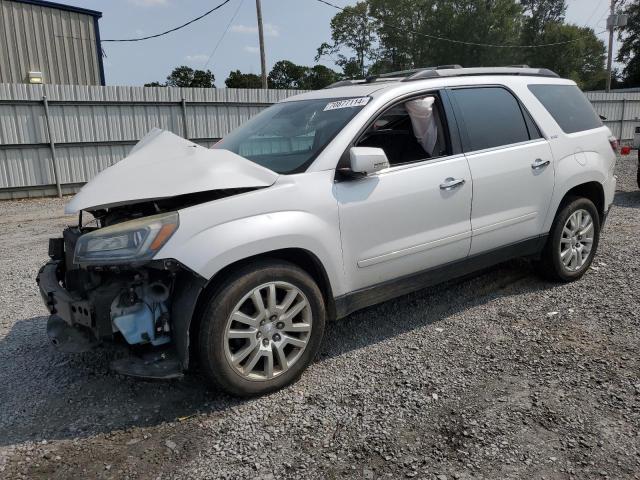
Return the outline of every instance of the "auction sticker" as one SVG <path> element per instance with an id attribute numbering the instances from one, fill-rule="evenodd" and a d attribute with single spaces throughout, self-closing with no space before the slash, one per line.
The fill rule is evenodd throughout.
<path id="1" fill-rule="evenodd" d="M 354 98 L 341 100 L 329 103 L 325 106 L 324 111 L 346 108 L 354 107 L 358 107 L 366 105 L 369 101 L 371 97 L 360 97 Z"/>

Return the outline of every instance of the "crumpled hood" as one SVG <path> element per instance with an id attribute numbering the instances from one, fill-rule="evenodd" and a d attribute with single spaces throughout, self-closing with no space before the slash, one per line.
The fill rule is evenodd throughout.
<path id="1" fill-rule="evenodd" d="M 84 186 L 66 206 L 65 213 L 76 213 L 81 210 L 91 210 L 206 191 L 225 189 L 268 187 L 276 181 L 278 174 L 229 151 L 220 149 L 208 149 L 164 130 L 152 129 L 132 150 L 129 155 L 116 164 L 102 171 Z"/>

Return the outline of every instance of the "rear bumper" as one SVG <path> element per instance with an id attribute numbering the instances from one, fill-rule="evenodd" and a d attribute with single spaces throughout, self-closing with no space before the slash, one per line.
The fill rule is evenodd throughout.
<path id="1" fill-rule="evenodd" d="M 611 175 L 608 179 L 603 186 L 605 198 L 605 211 L 608 212 L 612 203 L 613 203 L 615 193 L 617 184 L 617 178 L 615 175 Z"/>

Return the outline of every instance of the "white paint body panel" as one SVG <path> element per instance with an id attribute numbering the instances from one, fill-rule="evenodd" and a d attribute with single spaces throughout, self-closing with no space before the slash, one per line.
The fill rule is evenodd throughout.
<path id="1" fill-rule="evenodd" d="M 335 190 L 339 208 L 345 268 L 347 283 L 351 290 L 355 290 L 452 261 L 465 258 L 469 252 L 471 233 L 470 215 L 471 211 L 471 177 L 467 163 L 463 155 L 450 158 L 391 168 L 365 178 L 336 183 Z M 466 180 L 464 185 L 449 191 L 442 190 L 440 186 L 448 177 Z"/>
<path id="2" fill-rule="evenodd" d="M 598 182 L 605 191 L 605 211 L 610 207 L 615 189 L 615 156 L 608 142 L 609 131 L 606 127 L 567 136 L 528 89 L 527 84 L 576 85 L 569 80 L 518 76 L 473 76 L 371 84 L 317 91 L 286 99 L 292 101 L 315 98 L 343 98 L 372 96 L 366 106 L 340 131 L 303 174 L 280 175 L 224 150 L 207 150 L 163 134 L 134 151 L 129 158 L 104 171 L 68 204 L 67 211 L 209 190 L 245 187 L 266 187 L 180 210 L 180 227 L 155 258 L 174 258 L 208 280 L 231 263 L 274 250 L 296 248 L 310 252 L 323 264 L 335 297 L 372 285 L 535 236 L 548 233 L 561 200 L 572 187 L 587 182 Z M 339 160 L 361 130 L 378 112 L 404 96 L 450 87 L 473 85 L 502 85 L 512 90 L 528 109 L 544 136 L 542 140 L 390 168 L 365 178 L 335 182 L 335 170 Z M 464 185 L 450 192 L 439 188 L 448 177 L 465 179 Z M 529 166 L 538 158 L 551 159 L 551 164 L 536 175 Z"/>
<path id="3" fill-rule="evenodd" d="M 300 248 L 313 253 L 322 263 L 330 280 L 334 295 L 345 293 L 337 202 L 332 193 L 334 172 L 327 171 L 283 176 L 271 187 L 257 190 L 180 210 L 180 226 L 169 242 L 158 253 L 155 258 L 175 258 L 205 278 L 210 278 L 227 265 L 257 254 L 287 248 Z"/>
<path id="4" fill-rule="evenodd" d="M 473 235 L 470 255 L 487 251 L 540 235 L 544 225 L 554 188 L 554 171 L 553 158 L 547 141 L 543 139 L 505 147 L 467 154 L 473 180 L 473 209 L 471 220 Z M 551 163 L 538 170 L 534 170 L 531 166 L 538 159 Z"/>

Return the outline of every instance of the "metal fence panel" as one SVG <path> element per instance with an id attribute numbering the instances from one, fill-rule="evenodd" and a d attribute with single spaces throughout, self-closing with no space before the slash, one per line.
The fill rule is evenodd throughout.
<path id="1" fill-rule="evenodd" d="M 613 92 L 609 93 L 603 92 L 587 92 L 586 94 L 589 99 L 598 113 L 607 118 L 602 122 L 609 127 L 613 134 L 623 142 L 628 142 L 633 138 L 633 134 L 636 126 L 640 126 L 640 92 L 623 92 L 619 93 Z"/>
<path id="2" fill-rule="evenodd" d="M 62 191 L 72 192 L 105 168 L 125 157 L 136 142 L 154 127 L 165 129 L 208 147 L 232 130 L 271 104 L 301 92 L 291 90 L 225 89 L 104 86 L 0 84 L 0 199 L 56 193 L 52 154 L 43 97 L 47 98 L 51 131 Z M 640 93 L 619 93 L 587 92 L 588 96 L 597 112 L 606 117 L 605 123 L 619 139 L 626 141 L 632 138 L 634 128 L 640 125 Z M 277 151 L 283 147 L 265 139 L 250 146 L 252 151 Z"/>
<path id="3" fill-rule="evenodd" d="M 0 84 L 0 198 L 11 198 L 51 193 L 51 186 L 55 184 L 52 150 L 48 130 L 50 125 L 61 187 L 65 192 L 77 190 L 78 186 L 92 178 L 100 171 L 125 157 L 137 141 L 155 127 L 170 131 L 208 147 L 233 129 L 272 104 L 299 92 L 294 90 L 273 90 L 181 88 L 147 87 Z M 48 106 L 48 117 L 43 101 L 46 96 Z"/>

